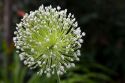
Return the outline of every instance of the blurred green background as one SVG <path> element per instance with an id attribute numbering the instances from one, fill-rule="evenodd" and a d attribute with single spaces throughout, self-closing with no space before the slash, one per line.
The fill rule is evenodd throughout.
<path id="1" fill-rule="evenodd" d="M 26 12 L 29 13 L 30 11 L 38 9 L 38 8 L 42 3 L 46 6 L 51 5 L 54 7 L 58 6 L 58 5 L 62 7 L 62 9 L 68 9 L 68 12 L 70 12 L 74 14 L 82 30 L 86 32 L 86 35 L 84 39 L 84 43 L 81 48 L 82 52 L 82 56 L 80 58 L 80 62 L 76 62 L 76 68 L 69 70 L 65 75 L 61 76 L 61 83 L 125 83 L 125 0 L 0 0 L 0 83 L 56 83 L 57 79 L 56 75 L 51 78 L 47 78 L 44 76 L 36 76 L 35 71 L 27 69 L 22 63 L 19 59 L 18 55 L 15 52 L 15 48 L 12 41 L 13 33 L 14 29 L 15 31 L 16 23 L 20 23 L 20 20 Z"/>

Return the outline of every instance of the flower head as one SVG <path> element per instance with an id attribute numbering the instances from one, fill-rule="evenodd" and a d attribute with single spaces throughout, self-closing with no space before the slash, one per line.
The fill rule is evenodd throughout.
<path id="1" fill-rule="evenodd" d="M 85 34 L 86 33 L 82 33 L 80 27 L 78 27 L 78 23 L 75 20 L 74 15 L 70 14 L 72 13 L 67 14 L 67 10 L 59 10 L 62 9 L 58 6 L 57 8 L 52 8 L 51 6 L 45 7 L 43 5 L 41 6 L 40 6 L 38 10 L 29 13 L 31 14 L 27 15 L 29 14 L 25 14 L 25 15 L 19 24 L 17 24 L 16 31 L 13 33 L 17 36 L 13 38 L 13 40 L 17 49 L 19 49 L 17 51 L 19 54 L 20 59 L 23 60 L 24 64 L 28 66 L 28 67 L 32 69 L 37 68 L 39 69 L 38 74 L 42 75 L 44 73 L 49 77 L 56 72 L 57 74 L 61 74 L 65 73 L 67 68 L 73 67 L 76 65 L 72 62 L 80 59 L 77 57 L 81 55 L 79 48 L 81 48 L 81 43 L 83 43 L 82 35 L 83 37 Z"/>

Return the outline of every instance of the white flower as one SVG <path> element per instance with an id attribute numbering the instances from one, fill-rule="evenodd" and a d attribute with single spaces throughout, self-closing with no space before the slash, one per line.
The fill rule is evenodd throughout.
<path id="1" fill-rule="evenodd" d="M 78 23 L 77 23 L 75 18 L 74 17 L 71 13 L 67 14 L 67 9 L 63 10 L 62 11 L 60 6 L 57 6 L 57 8 L 52 8 L 52 6 L 44 7 L 43 5 L 41 6 L 40 6 L 38 10 L 32 11 L 31 11 L 29 15 L 27 14 L 25 14 L 25 15 L 19 24 L 17 24 L 16 31 L 13 33 L 16 35 L 13 39 L 14 42 L 19 54 L 20 59 L 24 61 L 24 64 L 28 66 L 31 69 L 37 68 L 39 69 L 38 74 L 42 75 L 44 72 L 48 78 L 49 77 L 56 72 L 61 75 L 65 72 L 67 68 L 75 67 L 75 64 L 72 62 L 76 60 L 79 61 L 79 57 L 77 57 L 81 55 L 79 48 L 81 48 L 81 43 L 83 43 L 83 41 L 82 37 L 85 36 L 85 33 L 82 33 L 80 27 L 78 27 Z"/>

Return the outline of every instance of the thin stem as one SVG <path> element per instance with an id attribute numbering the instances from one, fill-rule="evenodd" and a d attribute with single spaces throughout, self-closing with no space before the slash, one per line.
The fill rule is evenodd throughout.
<path id="1" fill-rule="evenodd" d="M 58 74 L 57 75 L 57 83 L 61 83 L 60 80 L 60 78 Z"/>
<path id="2" fill-rule="evenodd" d="M 59 74 L 57 73 L 57 69 L 56 67 L 56 71 L 57 79 L 57 83 L 61 83 L 60 80 Z"/>

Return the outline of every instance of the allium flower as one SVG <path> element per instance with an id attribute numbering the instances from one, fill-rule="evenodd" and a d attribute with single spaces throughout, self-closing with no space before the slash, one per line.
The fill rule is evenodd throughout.
<path id="1" fill-rule="evenodd" d="M 37 73 L 41 75 L 44 73 L 45 74 L 49 77 L 53 74 L 56 73 L 59 75 L 65 73 L 67 68 L 73 67 L 75 66 L 74 62 L 75 60 L 79 61 L 78 55 L 79 56 L 81 55 L 80 52 L 79 48 L 81 48 L 81 43 L 83 43 L 83 39 L 80 38 L 85 35 L 84 31 L 82 34 L 80 27 L 78 27 L 78 23 L 75 20 L 74 15 L 70 14 L 72 13 L 67 14 L 67 9 L 63 10 L 59 10 L 62 9 L 58 6 L 57 8 L 52 8 L 51 6 L 45 7 L 42 4 L 37 11 L 31 11 L 29 15 L 27 14 L 25 14 L 25 15 L 19 24 L 17 24 L 16 31 L 13 33 L 17 36 L 13 38 L 13 40 L 17 49 L 19 49 L 17 51 L 19 54 L 20 59 L 23 60 L 24 64 L 28 66 L 31 69 L 38 68 L 39 70 Z"/>

